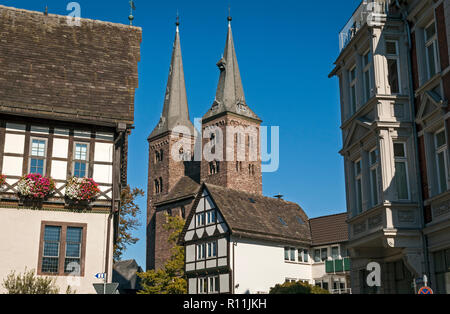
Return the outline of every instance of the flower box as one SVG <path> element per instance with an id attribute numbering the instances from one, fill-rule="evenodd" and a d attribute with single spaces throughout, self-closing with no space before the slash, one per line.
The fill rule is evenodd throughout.
<path id="1" fill-rule="evenodd" d="M 44 177 L 39 174 L 28 174 L 20 179 L 17 185 L 17 189 L 20 196 L 25 199 L 32 200 L 43 200 L 47 198 L 55 192 L 55 185 L 54 180 L 48 177 Z"/>
<path id="2" fill-rule="evenodd" d="M 89 178 L 81 178 L 73 177 L 67 181 L 65 192 L 66 197 L 70 203 L 79 205 L 88 204 L 96 199 L 100 192 L 98 185 L 93 179 Z"/>

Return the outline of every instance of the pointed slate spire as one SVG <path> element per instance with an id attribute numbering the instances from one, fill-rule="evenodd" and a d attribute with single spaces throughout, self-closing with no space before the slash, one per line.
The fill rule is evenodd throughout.
<path id="1" fill-rule="evenodd" d="M 188 108 L 187 98 L 181 48 L 179 30 L 179 20 L 177 16 L 175 41 L 173 47 L 172 57 L 169 74 L 162 115 L 159 123 L 152 133 L 149 138 L 153 138 L 169 131 L 173 131 L 175 127 L 182 125 L 190 129 L 191 135 L 194 135 L 194 127 L 190 120 Z"/>
<path id="2" fill-rule="evenodd" d="M 259 120 L 258 116 L 247 106 L 239 68 L 233 38 L 231 24 L 232 19 L 229 15 L 228 20 L 228 31 L 224 53 L 222 58 L 217 64 L 220 71 L 220 75 L 215 100 L 212 107 L 203 118 L 206 119 L 224 112 L 231 112 Z"/>

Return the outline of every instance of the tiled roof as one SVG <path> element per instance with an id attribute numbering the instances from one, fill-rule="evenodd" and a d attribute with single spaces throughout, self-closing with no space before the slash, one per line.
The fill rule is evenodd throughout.
<path id="1" fill-rule="evenodd" d="M 156 203 L 157 206 L 166 203 L 173 201 L 190 197 L 195 197 L 196 193 L 200 190 L 200 184 L 199 184 L 189 177 L 185 176 L 180 179 L 171 190 L 169 193 Z"/>
<path id="2" fill-rule="evenodd" d="M 86 19 L 80 19 L 80 26 L 70 26 L 66 16 L 57 15 L 18 9 L 0 5 L 0 106 L 2 113 L 83 123 L 94 123 L 98 125 L 115 126 L 119 123 L 134 124 L 134 104 L 135 90 L 138 86 L 138 62 L 140 58 L 140 47 L 142 32 L 140 28 L 125 25 Z"/>
<path id="3" fill-rule="evenodd" d="M 314 246 L 348 241 L 348 224 L 346 223 L 347 217 L 347 213 L 343 213 L 341 214 L 333 215 L 310 219 L 310 225 L 313 243 Z"/>
<path id="4" fill-rule="evenodd" d="M 311 240 L 309 224 L 307 216 L 300 206 L 294 203 L 235 190 L 209 184 L 205 184 L 207 189 L 223 215 L 226 222 L 229 226 L 233 235 L 254 238 L 264 240 L 290 243 L 295 244 L 310 244 Z"/>

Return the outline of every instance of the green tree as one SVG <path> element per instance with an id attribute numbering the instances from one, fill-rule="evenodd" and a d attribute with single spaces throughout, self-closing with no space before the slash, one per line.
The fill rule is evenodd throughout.
<path id="1" fill-rule="evenodd" d="M 136 188 L 132 189 L 128 185 L 121 193 L 121 202 L 119 222 L 118 235 L 117 241 L 114 247 L 114 253 L 113 257 L 115 262 L 120 261 L 124 252 L 126 251 L 127 246 L 136 244 L 140 239 L 132 236 L 132 231 L 137 229 L 141 224 L 137 217 L 140 212 L 140 208 L 136 202 L 137 198 L 146 194 L 143 190 Z"/>
<path id="2" fill-rule="evenodd" d="M 184 247 L 177 244 L 178 239 L 183 229 L 185 222 L 181 217 L 177 216 L 173 217 L 166 215 L 168 223 L 164 225 L 165 230 L 171 232 L 168 241 L 173 246 L 171 250 L 171 257 L 162 269 L 156 270 L 152 270 L 142 273 L 138 273 L 138 275 L 141 279 L 142 290 L 138 294 L 187 294 L 187 284 L 184 271 L 184 260 L 185 252 Z"/>
<path id="3" fill-rule="evenodd" d="M 278 284 L 274 287 L 270 289 L 270 294 L 329 294 L 328 290 L 323 289 L 319 287 L 310 285 L 310 284 L 299 281 L 297 282 L 287 282 L 283 284 Z"/>
<path id="4" fill-rule="evenodd" d="M 4 288 L 8 291 L 8 294 L 28 294 L 32 295 L 55 294 L 59 294 L 59 288 L 56 286 L 54 278 L 42 277 L 35 277 L 35 270 L 26 271 L 25 269 L 25 273 L 16 275 L 16 272 L 11 272 L 4 280 L 2 284 Z"/>

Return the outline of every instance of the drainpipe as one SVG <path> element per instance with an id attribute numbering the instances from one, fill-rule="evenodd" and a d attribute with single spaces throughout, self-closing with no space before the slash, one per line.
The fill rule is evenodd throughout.
<path id="1" fill-rule="evenodd" d="M 425 272 L 429 275 L 431 275 L 430 271 L 430 267 L 428 249 L 428 240 L 427 236 L 422 232 L 425 227 L 424 210 L 424 202 L 422 192 L 422 180 L 420 171 L 419 158 L 419 149 L 418 140 L 417 129 L 415 121 L 415 100 L 413 80 L 412 73 L 412 60 L 411 53 L 412 47 L 411 34 L 411 30 L 407 18 L 408 14 L 407 10 L 400 5 L 398 0 L 395 0 L 395 5 L 400 9 L 405 26 L 407 34 L 408 42 L 408 64 L 410 71 L 409 80 L 410 100 L 411 114 L 413 114 L 413 134 L 415 146 L 415 155 L 417 162 L 416 170 L 419 192 L 419 207 L 421 211 L 420 220 L 421 218 L 421 227 L 422 243 L 424 255 L 425 267 Z"/>

